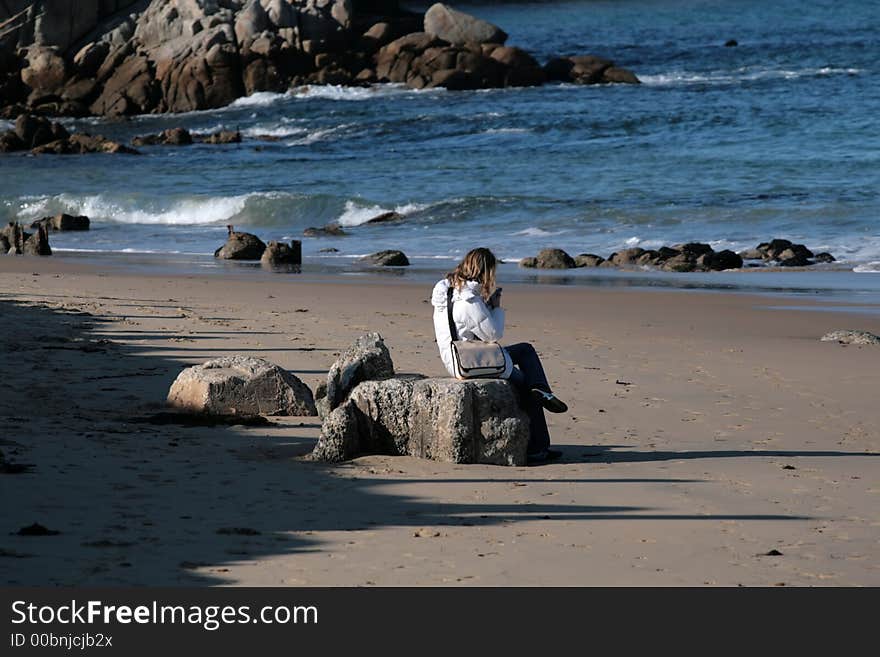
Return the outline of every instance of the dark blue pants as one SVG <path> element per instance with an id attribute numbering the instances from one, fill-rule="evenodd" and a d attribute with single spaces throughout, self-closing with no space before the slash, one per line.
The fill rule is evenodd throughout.
<path id="1" fill-rule="evenodd" d="M 538 453 L 549 448 L 550 444 L 550 437 L 544 414 L 544 408 L 532 397 L 531 388 L 538 388 L 548 391 L 550 390 L 546 376 L 539 357 L 533 346 L 528 343 L 520 343 L 505 347 L 515 366 L 512 371 L 510 380 L 517 388 L 520 399 L 520 405 L 527 414 L 530 421 L 530 438 L 527 450 L 529 454 Z"/>

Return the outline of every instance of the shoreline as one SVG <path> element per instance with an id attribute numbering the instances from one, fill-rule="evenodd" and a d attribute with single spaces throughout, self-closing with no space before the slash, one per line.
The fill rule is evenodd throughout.
<path id="1" fill-rule="evenodd" d="M 523 268 L 513 261 L 499 265 L 499 277 L 509 285 L 532 287 L 572 287 L 592 289 L 617 289 L 734 294 L 789 300 L 809 298 L 812 303 L 822 302 L 828 311 L 838 305 L 864 307 L 860 312 L 880 315 L 880 276 L 856 272 L 838 267 L 778 268 L 760 267 L 718 272 L 671 273 L 653 270 L 586 268 L 559 270 L 539 270 Z M 108 270 L 116 274 L 138 276 L 171 275 L 181 277 L 202 275 L 261 281 L 289 280 L 293 284 L 324 283 L 337 281 L 400 282 L 431 285 L 454 266 L 454 259 L 412 257 L 410 267 L 375 267 L 358 263 L 356 258 L 305 256 L 300 272 L 262 267 L 259 262 L 218 260 L 211 255 L 73 252 L 60 251 L 49 258 L 33 259 L 9 258 L 0 260 L 0 272 L 49 271 L 57 273 L 68 271 L 91 273 Z"/>

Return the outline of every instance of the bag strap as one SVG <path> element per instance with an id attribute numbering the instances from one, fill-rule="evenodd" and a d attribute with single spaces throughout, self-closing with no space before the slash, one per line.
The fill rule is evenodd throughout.
<path id="1" fill-rule="evenodd" d="M 449 326 L 451 339 L 453 342 L 459 339 L 457 330 L 453 318 L 453 314 L 452 310 L 453 302 L 452 298 L 454 290 L 451 284 L 447 291 L 447 315 Z"/>

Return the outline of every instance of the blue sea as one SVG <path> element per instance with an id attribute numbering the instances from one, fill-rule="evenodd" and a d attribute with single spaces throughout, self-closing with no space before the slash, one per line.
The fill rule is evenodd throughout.
<path id="1" fill-rule="evenodd" d="M 415 262 L 452 260 L 474 246 L 485 244 L 510 261 L 549 247 L 604 255 L 627 246 L 653 247 L 698 239 L 719 248 L 743 249 L 780 236 L 834 253 L 848 270 L 880 273 L 880 3 L 876 0 L 796 1 L 612 0 L 561 2 L 459 3 L 460 8 L 500 25 L 510 36 L 508 43 L 530 50 L 542 63 L 555 54 L 598 54 L 638 73 L 643 85 L 596 86 L 550 85 L 538 88 L 471 92 L 415 91 L 388 85 L 369 88 L 309 87 L 283 94 L 259 93 L 220 110 L 117 120 L 65 120 L 68 127 L 122 140 L 180 125 L 196 133 L 238 128 L 245 138 L 238 146 L 143 147 L 143 155 L 0 156 L 0 220 L 28 221 L 59 212 L 89 215 L 92 231 L 51 235 L 55 251 L 206 256 L 224 242 L 227 223 L 269 239 L 301 238 L 304 228 L 338 222 L 350 232 L 349 237 L 303 239 L 306 260 L 331 246 L 342 261 L 386 248 L 402 249 Z M 363 225 L 366 220 L 391 209 L 405 216 L 400 224 Z"/>

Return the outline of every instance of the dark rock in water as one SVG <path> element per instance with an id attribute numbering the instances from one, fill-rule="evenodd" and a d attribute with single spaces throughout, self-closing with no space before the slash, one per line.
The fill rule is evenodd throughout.
<path id="1" fill-rule="evenodd" d="M 730 250 L 721 250 L 723 251 L 704 254 L 697 259 L 697 264 L 708 270 L 719 271 L 742 268 L 743 264 L 743 260 L 741 256 Z"/>
<path id="2" fill-rule="evenodd" d="M 19 529 L 15 534 L 19 536 L 53 536 L 61 534 L 56 530 L 51 530 L 38 523 L 33 523 L 32 525 L 26 526 Z"/>
<path id="3" fill-rule="evenodd" d="M 14 132 L 24 144 L 25 148 L 32 149 L 57 140 L 63 140 L 69 137 L 68 131 L 59 123 L 54 123 L 43 117 L 34 116 L 29 114 L 23 114 L 16 119 Z"/>
<path id="4" fill-rule="evenodd" d="M 668 259 L 662 263 L 662 269 L 666 271 L 683 273 L 695 271 L 698 268 L 696 260 L 693 256 L 685 253 L 679 253 L 679 254 Z"/>
<path id="5" fill-rule="evenodd" d="M 687 256 L 696 258 L 702 255 L 714 252 L 712 248 L 709 244 L 693 242 L 695 243 L 687 243 L 673 246 L 672 248 Z"/>
<path id="6" fill-rule="evenodd" d="M 135 137 L 132 141 L 133 146 L 162 145 L 189 145 L 193 143 L 192 135 L 186 129 L 178 127 L 167 129 L 160 134 Z"/>
<path id="7" fill-rule="evenodd" d="M 338 253 L 339 249 L 332 247 L 328 247 L 330 248 L 323 248 L 318 250 L 318 253 Z"/>
<path id="8" fill-rule="evenodd" d="M 780 253 L 793 246 L 791 241 L 784 239 L 774 239 L 767 243 L 762 243 L 758 245 L 757 250 L 763 252 L 766 259 L 776 259 Z"/>
<path id="9" fill-rule="evenodd" d="M 735 39 L 728 39 L 724 44 L 725 47 L 735 47 L 739 45 L 737 40 Z"/>
<path id="10" fill-rule="evenodd" d="M 99 135 L 93 136 L 86 133 L 76 133 L 65 139 L 56 140 L 32 149 L 33 154 L 52 154 L 57 155 L 98 153 L 121 154 L 140 154 L 137 150 L 105 138 Z"/>
<path id="11" fill-rule="evenodd" d="M 637 76 L 630 70 L 623 68 L 614 66 L 610 66 L 603 71 L 602 78 L 602 83 L 633 84 L 641 84 L 641 82 Z"/>
<path id="12" fill-rule="evenodd" d="M 340 225 L 336 223 L 332 223 L 322 227 L 309 227 L 303 231 L 303 236 L 308 237 L 320 237 L 331 236 L 333 237 L 346 236 L 348 233 L 342 229 Z"/>
<path id="13" fill-rule="evenodd" d="M 815 261 L 818 263 L 831 263 L 836 261 L 836 258 L 831 254 L 827 252 L 820 252 L 815 255 Z"/>
<path id="14" fill-rule="evenodd" d="M 550 248 L 541 250 L 537 255 L 535 265 L 537 268 L 548 269 L 564 269 L 575 268 L 576 264 L 574 260 L 571 256 L 561 249 Z"/>
<path id="15" fill-rule="evenodd" d="M 376 216 L 366 221 L 365 223 L 370 224 L 385 223 L 402 221 L 404 219 L 403 215 L 393 211 L 389 211 Z"/>
<path id="16" fill-rule="evenodd" d="M 221 247 L 215 251 L 214 256 L 219 258 L 241 260 L 260 260 L 267 246 L 255 235 L 243 232 L 235 232 L 232 226 L 228 226 L 228 241 Z"/>
<path id="17" fill-rule="evenodd" d="M 0 134 L 0 153 L 6 153 L 26 150 L 25 144 L 17 135 L 13 130 L 11 130 L 4 133 Z"/>
<path id="18" fill-rule="evenodd" d="M 404 253 L 398 250 L 385 250 L 364 257 L 362 260 L 380 266 L 409 266 L 410 262 Z"/>
<path id="19" fill-rule="evenodd" d="M 524 257 L 519 262 L 519 266 L 527 268 L 537 268 L 537 257 Z"/>
<path id="20" fill-rule="evenodd" d="M 592 254 L 580 254 L 574 257 L 575 267 L 599 267 L 605 260 L 603 257 Z"/>
<path id="21" fill-rule="evenodd" d="M 86 216 L 75 216 L 67 214 L 61 214 L 49 217 L 45 217 L 32 223 L 30 228 L 36 228 L 42 224 L 46 229 L 54 231 L 81 231 L 90 229 L 90 219 Z"/>
<path id="22" fill-rule="evenodd" d="M 227 144 L 240 143 L 242 140 L 241 135 L 239 131 L 232 131 L 222 130 L 215 133 L 197 138 L 201 143 L 212 144 Z"/>
<path id="23" fill-rule="evenodd" d="M 424 19 L 424 29 L 426 33 L 434 35 L 454 45 L 464 45 L 470 43 L 494 43 L 503 44 L 507 38 L 507 34 L 502 30 L 493 24 L 452 8 L 442 3 L 435 3 L 426 11 Z"/>
<path id="24" fill-rule="evenodd" d="M 289 245 L 283 242 L 273 241 L 269 242 L 261 257 L 261 263 L 272 266 L 279 265 L 298 265 L 302 264 L 301 241 L 295 240 Z"/>

